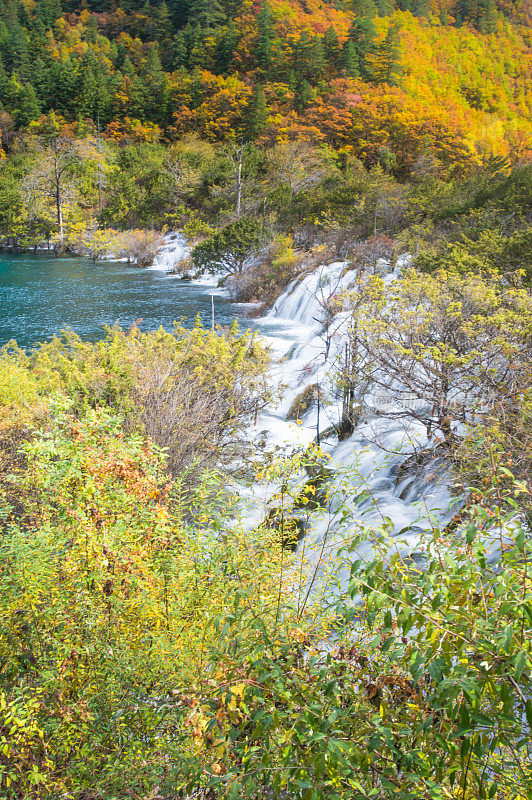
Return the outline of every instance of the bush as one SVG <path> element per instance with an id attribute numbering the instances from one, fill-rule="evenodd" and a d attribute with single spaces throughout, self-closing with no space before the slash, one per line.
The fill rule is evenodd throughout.
<path id="1" fill-rule="evenodd" d="M 303 612 L 286 636 L 266 632 L 253 650 L 238 650 L 229 660 L 222 649 L 212 653 L 214 681 L 197 697 L 202 759 L 191 774 L 189 785 L 209 787 L 217 796 L 326 798 L 330 800 L 365 800 L 369 798 L 455 798 L 513 800 L 529 798 L 532 790 L 530 770 L 532 631 L 530 540 L 514 513 L 506 514 L 489 493 L 463 510 L 455 530 L 441 530 L 437 525 L 418 542 L 416 559 L 402 553 L 400 540 L 389 538 L 387 526 L 357 533 L 349 517 L 352 540 L 341 563 L 351 576 L 348 585 L 331 606 L 332 641 L 325 643 L 316 620 L 325 620 L 325 609 Z M 509 491 L 509 497 L 521 490 L 516 486 Z M 367 553 L 362 561 L 356 551 Z"/>
<path id="2" fill-rule="evenodd" d="M 264 233 L 262 223 L 254 219 L 246 218 L 232 223 L 217 231 L 195 247 L 192 252 L 192 258 L 195 266 L 200 272 L 221 270 L 231 273 L 241 273 L 246 261 L 262 241 Z"/>
<path id="3" fill-rule="evenodd" d="M 152 230 L 130 230 L 120 233 L 116 238 L 116 255 L 125 258 L 129 261 L 143 267 L 151 265 L 158 251 L 164 243 L 164 237 L 160 232 Z"/>
<path id="4" fill-rule="evenodd" d="M 5 351 L 0 363 L 0 369 L 11 382 L 16 377 L 28 392 L 44 399 L 53 391 L 64 393 L 73 401 L 73 413 L 82 415 L 89 409 L 104 407 L 122 415 L 124 429 L 129 433 L 140 432 L 165 449 L 168 467 L 174 475 L 191 468 L 200 469 L 208 465 L 228 463 L 235 455 L 246 451 L 244 432 L 247 422 L 268 399 L 265 378 L 268 359 L 250 333 L 241 334 L 235 326 L 223 335 L 205 330 L 198 324 L 191 332 L 176 324 L 173 334 L 162 331 L 143 333 L 135 326 L 128 334 L 117 327 L 109 329 L 107 338 L 92 345 L 69 331 L 39 346 L 30 356 L 13 348 Z"/>
<path id="5" fill-rule="evenodd" d="M 307 261 L 302 253 L 295 251 L 291 237 L 287 236 L 277 236 L 266 250 L 262 251 L 256 258 L 254 263 L 240 273 L 232 276 L 227 284 L 232 297 L 236 300 L 242 302 L 259 302 L 271 305 L 288 284 L 307 267 Z"/>

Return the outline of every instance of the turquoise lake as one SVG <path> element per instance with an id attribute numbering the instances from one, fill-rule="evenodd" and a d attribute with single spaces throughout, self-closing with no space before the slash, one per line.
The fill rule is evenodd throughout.
<path id="1" fill-rule="evenodd" d="M 205 325 L 211 325 L 211 288 L 199 285 L 187 283 L 158 270 L 140 269 L 121 262 L 94 262 L 83 258 L 54 258 L 44 254 L 28 255 L 0 254 L 0 346 L 14 338 L 19 346 L 29 348 L 69 326 L 83 337 L 94 341 L 106 334 L 103 326 L 118 323 L 127 329 L 140 318 L 142 330 L 152 330 L 162 326 L 169 330 L 175 320 L 182 320 L 187 327 L 193 326 L 195 317 L 199 314 Z M 215 323 L 225 325 L 230 324 L 238 314 L 238 309 L 225 298 L 214 294 Z"/>

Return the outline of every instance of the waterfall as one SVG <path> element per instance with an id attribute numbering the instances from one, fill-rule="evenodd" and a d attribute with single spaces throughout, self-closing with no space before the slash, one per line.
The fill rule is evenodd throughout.
<path id="1" fill-rule="evenodd" d="M 168 272 L 173 272 L 181 263 L 187 260 L 190 255 L 191 249 L 188 245 L 186 240 L 182 234 L 176 231 L 168 233 L 165 237 L 165 242 L 159 250 L 150 269 Z"/>
<path id="2" fill-rule="evenodd" d="M 256 321 L 258 329 L 275 356 L 273 376 L 283 395 L 276 405 L 260 415 L 250 433 L 272 451 L 281 453 L 308 446 L 320 431 L 321 446 L 333 475 L 329 488 L 328 512 L 315 515 L 300 548 L 305 548 L 306 559 L 325 558 L 339 571 L 335 578 L 343 579 L 339 553 L 357 523 L 378 526 L 385 521 L 395 539 L 397 549 L 415 554 L 420 535 L 431 528 L 435 517 L 443 521 L 450 517 L 451 492 L 445 466 L 430 457 L 430 445 L 423 425 L 411 419 L 393 419 L 367 414 L 348 439 L 340 442 L 331 430 L 340 420 L 340 405 L 331 388 L 330 374 L 335 359 L 344 348 L 349 324 L 349 313 L 328 314 L 327 309 L 334 296 L 353 286 L 357 275 L 347 264 L 338 262 L 320 268 L 289 285 L 265 317 Z M 320 387 L 320 412 L 314 403 L 297 421 L 287 419 L 289 409 L 304 390 L 316 385 Z M 253 488 L 247 493 L 247 507 L 251 523 L 260 522 L 259 495 L 267 509 L 270 487 Z M 422 449 L 429 452 L 423 465 L 409 464 L 409 458 Z M 349 524 L 346 528 L 341 508 L 349 508 Z M 385 281 L 393 281 L 398 272 L 388 269 Z M 368 545 L 360 555 L 367 555 L 372 548 Z M 370 408 L 372 398 L 365 398 Z"/>

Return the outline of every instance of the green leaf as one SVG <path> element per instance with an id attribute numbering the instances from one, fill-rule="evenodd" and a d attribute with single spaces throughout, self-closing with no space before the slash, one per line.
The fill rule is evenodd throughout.
<path id="1" fill-rule="evenodd" d="M 532 730 L 532 700 L 528 699 L 526 702 L 525 709 L 526 717 L 529 725 Z"/>
<path id="2" fill-rule="evenodd" d="M 476 536 L 477 532 L 477 528 L 475 525 L 471 524 L 467 526 L 466 533 L 466 539 L 468 544 L 472 544 Z"/>
<path id="3" fill-rule="evenodd" d="M 514 675 L 515 679 L 519 681 L 526 666 L 527 662 L 527 654 L 525 651 L 521 651 L 517 656 L 514 662 Z"/>

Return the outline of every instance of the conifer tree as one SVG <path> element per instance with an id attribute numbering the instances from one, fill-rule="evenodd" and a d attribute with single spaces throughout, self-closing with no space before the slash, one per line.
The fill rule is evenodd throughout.
<path id="1" fill-rule="evenodd" d="M 313 82 L 317 82 L 322 79 L 325 73 L 327 65 L 327 61 L 322 37 L 315 36 L 313 40 L 309 53 L 309 60 L 307 70 L 308 77 Z"/>
<path id="2" fill-rule="evenodd" d="M 229 69 L 234 53 L 238 46 L 239 36 L 233 20 L 230 20 L 229 24 L 224 28 L 221 36 L 218 42 L 216 60 L 217 69 L 224 75 Z"/>
<path id="3" fill-rule="evenodd" d="M 275 31 L 273 18 L 270 6 L 265 0 L 262 4 L 257 17 L 258 38 L 256 56 L 257 63 L 262 72 L 266 75 L 272 67 L 273 49 L 273 40 L 275 36 Z"/>
<path id="4" fill-rule="evenodd" d="M 265 96 L 263 87 L 259 84 L 255 89 L 252 97 L 246 112 L 244 131 L 246 141 L 254 141 L 261 135 L 265 128 L 268 114 L 267 109 Z"/>
<path id="5" fill-rule="evenodd" d="M 330 26 L 325 33 L 323 39 L 323 45 L 327 61 L 334 69 L 338 66 L 340 59 L 340 46 L 337 34 L 334 27 Z"/>
<path id="6" fill-rule="evenodd" d="M 360 70 L 358 53 L 354 41 L 348 40 L 345 44 L 342 51 L 341 64 L 348 77 L 356 78 L 360 76 Z"/>
<path id="7" fill-rule="evenodd" d="M 158 45 L 162 63 L 166 69 L 170 67 L 172 55 L 172 23 L 168 6 L 164 1 L 156 8 L 154 16 L 154 35 Z"/>
<path id="8" fill-rule="evenodd" d="M 303 79 L 297 83 L 294 96 L 294 107 L 296 111 L 303 112 L 308 106 L 312 102 L 313 96 L 311 87 L 309 83 L 306 79 Z"/>
<path id="9" fill-rule="evenodd" d="M 399 28 L 396 23 L 392 23 L 389 27 L 385 37 L 368 59 L 369 65 L 367 69 L 370 75 L 370 79 L 375 83 L 387 83 L 391 85 L 397 85 L 402 71 L 400 60 L 400 41 Z"/>
<path id="10" fill-rule="evenodd" d="M 348 40 L 352 43 L 357 59 L 360 76 L 367 79 L 369 76 L 367 60 L 370 53 L 375 49 L 376 31 L 374 24 L 368 17 L 361 17 L 354 20 L 349 31 Z"/>
<path id="11" fill-rule="evenodd" d="M 198 25 L 202 31 L 212 30 L 224 22 L 225 18 L 225 13 L 220 0 L 192 0 L 191 7 L 190 18 L 194 25 Z"/>

